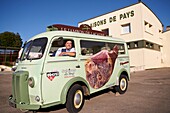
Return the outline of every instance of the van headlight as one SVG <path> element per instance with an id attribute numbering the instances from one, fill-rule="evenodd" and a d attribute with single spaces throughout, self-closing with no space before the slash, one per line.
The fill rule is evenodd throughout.
<path id="1" fill-rule="evenodd" d="M 32 78 L 31 76 L 28 80 L 28 84 L 32 89 L 34 87 L 35 83 L 33 76 Z"/>

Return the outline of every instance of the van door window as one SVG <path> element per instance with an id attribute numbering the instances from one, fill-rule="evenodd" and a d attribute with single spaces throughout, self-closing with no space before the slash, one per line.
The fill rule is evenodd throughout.
<path id="1" fill-rule="evenodd" d="M 49 55 L 52 57 L 57 56 L 73 56 L 73 58 L 76 54 L 74 43 L 74 41 L 70 39 L 63 39 L 63 43 L 59 42 L 57 38 L 56 41 L 55 39 L 52 43 L 52 46 L 51 46 Z"/>
<path id="2" fill-rule="evenodd" d="M 111 48 L 113 48 L 116 44 L 118 47 L 118 54 L 125 54 L 125 49 L 124 44 L 116 43 L 108 43 L 108 47 Z"/>

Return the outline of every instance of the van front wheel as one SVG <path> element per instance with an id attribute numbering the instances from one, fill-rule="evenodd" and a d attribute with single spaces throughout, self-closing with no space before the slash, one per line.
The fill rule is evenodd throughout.
<path id="1" fill-rule="evenodd" d="M 66 107 L 68 112 L 71 113 L 75 113 L 79 112 L 82 108 L 84 104 L 84 94 L 83 96 L 84 92 L 83 94 L 83 89 L 80 85 L 76 84 L 73 86 L 72 86 L 68 93 L 67 98 Z"/>
<path id="2" fill-rule="evenodd" d="M 121 75 L 119 79 L 119 85 L 115 87 L 116 92 L 119 92 L 120 94 L 124 94 L 126 91 L 128 87 L 128 81 L 127 76 L 123 75 Z"/>

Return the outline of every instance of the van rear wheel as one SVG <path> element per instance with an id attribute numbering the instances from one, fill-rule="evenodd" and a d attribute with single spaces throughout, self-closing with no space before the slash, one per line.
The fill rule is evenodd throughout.
<path id="1" fill-rule="evenodd" d="M 115 87 L 116 92 L 119 92 L 120 94 L 124 94 L 126 91 L 128 87 L 128 80 L 126 75 L 121 75 L 119 79 L 119 85 Z"/>
<path id="2" fill-rule="evenodd" d="M 84 94 L 83 89 L 80 85 L 76 84 L 73 86 L 72 86 L 68 93 L 66 105 L 67 111 L 70 113 L 75 113 L 79 112 L 82 108 L 84 104 Z"/>

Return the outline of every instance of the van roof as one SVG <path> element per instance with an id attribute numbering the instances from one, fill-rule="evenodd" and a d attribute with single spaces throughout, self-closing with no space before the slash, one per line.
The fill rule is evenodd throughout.
<path id="1" fill-rule="evenodd" d="M 80 33 L 68 31 L 47 31 L 49 32 L 44 32 L 37 35 L 36 35 L 27 41 L 32 40 L 42 37 L 49 37 L 47 38 L 51 40 L 54 36 L 72 37 L 75 37 L 76 39 L 76 37 L 80 38 L 89 39 L 95 39 L 104 40 L 108 40 L 112 41 L 112 40 L 121 42 L 125 42 L 123 39 L 114 37 L 106 36 L 93 35 L 91 34 Z"/>

